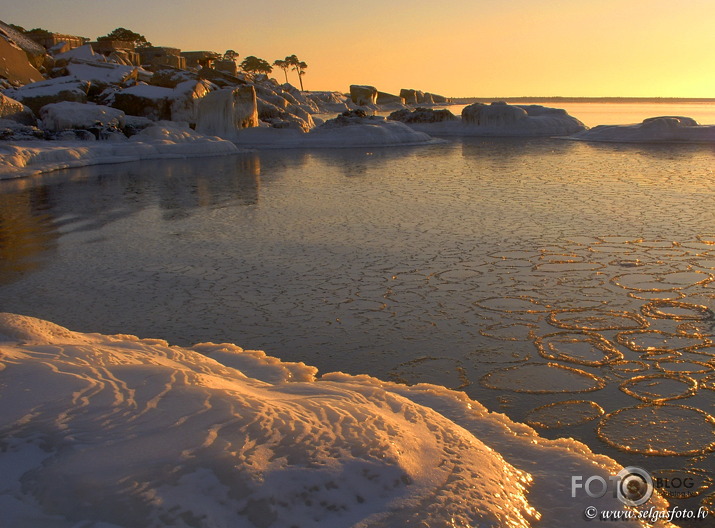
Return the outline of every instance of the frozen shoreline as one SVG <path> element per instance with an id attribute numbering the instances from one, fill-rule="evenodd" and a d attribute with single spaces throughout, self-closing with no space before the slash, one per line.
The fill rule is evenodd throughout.
<path id="1" fill-rule="evenodd" d="M 461 393 L 426 383 L 409 387 L 364 376 L 330 373 L 318 378 L 316 368 L 287 362 L 229 344 L 202 343 L 189 348 L 171 346 L 163 340 L 76 333 L 40 319 L 0 313 L 0 385 L 4 395 L 24 394 L 24 398 L 0 398 L 4 447 L 0 457 L 3 479 L 0 496 L 4 519 L 12 525 L 67 527 L 186 526 L 185 519 L 196 519 L 200 526 L 282 526 L 302 525 L 374 527 L 403 525 L 571 528 L 582 521 L 585 506 L 621 510 L 625 507 L 609 494 L 599 499 L 571 498 L 571 475 L 598 475 L 605 479 L 622 469 L 613 459 L 592 453 L 584 444 L 569 438 L 550 440 L 540 437 L 532 428 L 490 411 Z M 647 526 L 639 521 L 613 523 L 613 527 Z M 664 507 L 667 503 L 655 495 L 647 506 Z M 654 526 L 673 526 L 662 521 Z"/>

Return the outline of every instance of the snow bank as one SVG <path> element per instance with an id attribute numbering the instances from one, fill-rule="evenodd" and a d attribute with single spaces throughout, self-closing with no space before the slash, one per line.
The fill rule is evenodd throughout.
<path id="1" fill-rule="evenodd" d="M 163 122 L 156 126 L 148 127 L 126 140 L 106 141 L 34 141 L 11 143 L 0 143 L 0 179 L 16 178 L 61 169 L 111 163 L 115 163 L 162 158 L 182 158 L 234 154 L 240 150 L 231 142 L 215 137 L 205 136 L 171 122 Z"/>
<path id="2" fill-rule="evenodd" d="M 7 526 L 218 527 L 390 527 L 399 526 L 523 528 L 536 525 L 554 528 L 581 526 L 585 504 L 570 497 L 571 475 L 597 475 L 606 478 L 620 469 L 611 459 L 593 454 L 584 445 L 570 439 L 546 440 L 531 429 L 487 410 L 462 394 L 432 385 L 402 386 L 367 377 L 335 373 L 316 380 L 316 370 L 301 363 L 288 363 L 229 344 L 203 343 L 187 349 L 168 345 L 165 341 L 122 335 L 79 334 L 45 321 L 11 314 L 0 314 L 0 426 L 2 433 L 0 503 Z M 608 494 L 587 502 L 599 508 L 623 508 Z M 610 524 L 617 527 L 643 526 L 634 521 Z M 650 502 L 663 507 L 662 498 Z"/>
<path id="3" fill-rule="evenodd" d="M 662 143 L 673 142 L 696 143 L 715 143 L 715 125 L 699 125 L 693 118 L 678 116 L 664 116 L 645 119 L 642 123 L 631 125 L 601 125 L 585 131 L 572 135 L 567 139 L 586 141 L 607 142 L 645 142 Z"/>

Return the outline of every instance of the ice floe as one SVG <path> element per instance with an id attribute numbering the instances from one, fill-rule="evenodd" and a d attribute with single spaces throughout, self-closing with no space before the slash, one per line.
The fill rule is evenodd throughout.
<path id="1" fill-rule="evenodd" d="M 2 432 L 0 502 L 7 526 L 184 527 L 288 527 L 292 526 L 369 527 L 415 526 L 452 527 L 570 528 L 582 524 L 585 501 L 572 498 L 572 475 L 610 477 L 621 469 L 611 458 L 594 454 L 575 439 L 542 439 L 532 428 L 491 412 L 463 394 L 427 383 L 410 387 L 336 372 L 316 378 L 317 370 L 301 363 L 289 363 L 230 344 L 203 343 L 190 348 L 171 346 L 163 340 L 73 332 L 49 322 L 12 314 L 0 314 L 0 428 Z M 607 442 L 618 442 L 634 428 L 614 412 L 599 430 Z M 703 421 L 703 415 L 678 406 L 652 407 L 659 421 L 669 411 L 695 427 Z M 626 507 L 609 493 L 587 502 L 597 508 L 620 510 Z M 692 438 L 696 448 L 710 443 L 712 434 L 707 428 Z M 598 416 L 587 406 L 575 410 L 578 421 Z M 645 507 L 665 508 L 665 501 L 656 494 Z M 611 526 L 647 526 L 643 520 L 613 522 Z M 635 450 L 647 448 L 641 441 L 633 443 Z M 672 526 L 662 520 L 654 526 Z"/>

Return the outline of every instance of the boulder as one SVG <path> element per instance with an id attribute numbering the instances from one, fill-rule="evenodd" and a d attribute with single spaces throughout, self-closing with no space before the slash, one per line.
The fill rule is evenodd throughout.
<path id="1" fill-rule="evenodd" d="M 36 125 L 36 120 L 32 112 L 28 107 L 17 101 L 0 93 L 0 119 L 10 120 L 25 125 Z"/>
<path id="2" fill-rule="evenodd" d="M 431 123 L 447 121 L 454 121 L 458 119 L 453 113 L 448 110 L 436 110 L 418 107 L 415 110 L 405 109 L 394 112 L 387 119 L 408 123 Z"/>
<path id="3" fill-rule="evenodd" d="M 44 66 L 47 56 L 47 52 L 43 46 L 13 28 L 0 21 L 0 40 L 17 50 L 18 48 L 25 56 L 25 61 L 29 62 L 35 71 Z M 7 49 L 3 46 L 0 56 L 5 60 L 0 62 L 5 62 L 8 56 L 6 55 Z M 27 82 L 35 82 L 41 80 L 42 76 L 39 77 Z"/>
<path id="4" fill-rule="evenodd" d="M 505 102 L 493 102 L 490 106 L 482 103 L 475 103 L 464 108 L 462 112 L 462 118 L 464 123 L 478 126 L 501 127 L 513 125 L 528 117 L 528 112 L 524 109 L 518 106 L 507 105 Z"/>
<path id="5" fill-rule="evenodd" d="M 4 78 L 13 83 L 22 85 L 37 82 L 42 80 L 43 76 L 37 68 L 29 61 L 26 53 L 11 41 L 7 39 L 0 32 L 0 74 L 0 78 Z"/>
<path id="6" fill-rule="evenodd" d="M 48 104 L 66 101 L 78 102 L 82 103 L 87 101 L 87 96 L 90 86 L 89 82 L 79 80 L 71 76 L 65 76 L 39 82 L 28 84 L 20 88 L 6 90 L 6 95 L 20 102 L 28 107 L 37 115 L 42 107 Z"/>
<path id="7" fill-rule="evenodd" d="M 401 89 L 400 93 L 400 97 L 404 99 L 406 104 L 417 104 L 417 91 L 412 89 Z"/>
<path id="8" fill-rule="evenodd" d="M 120 110 L 106 106 L 70 102 L 69 101 L 45 105 L 39 113 L 42 120 L 42 128 L 51 132 L 56 132 L 69 129 L 82 129 L 86 130 L 97 129 L 119 129 L 125 126 L 125 114 Z"/>
<path id="9" fill-rule="evenodd" d="M 150 85 L 168 88 L 175 88 L 177 85 L 186 81 L 195 80 L 199 78 L 195 73 L 184 70 L 164 68 L 166 69 L 161 69 L 154 72 L 148 82 Z"/>
<path id="10" fill-rule="evenodd" d="M 233 137 L 240 129 L 258 126 L 258 118 L 256 92 L 253 86 L 246 85 L 234 88 L 224 89 L 211 92 L 199 101 L 196 127 L 196 131 L 203 134 L 224 137 Z"/>
<path id="11" fill-rule="evenodd" d="M 417 104 L 434 104 L 431 94 L 422 92 L 423 91 L 417 91 L 416 94 Z"/>
<path id="12" fill-rule="evenodd" d="M 359 106 L 368 105 L 375 105 L 377 98 L 377 90 L 374 86 L 360 85 L 350 85 L 350 97 L 353 102 Z"/>
<path id="13" fill-rule="evenodd" d="M 434 94 L 429 94 L 435 104 L 444 104 L 449 102 L 449 98 L 440 95 Z"/>
<path id="14" fill-rule="evenodd" d="M 115 92 L 112 96 L 111 106 L 123 111 L 127 115 L 146 117 L 154 121 L 171 119 L 171 103 L 174 93 L 172 89 L 163 87 L 144 85 L 137 85 Z"/>
<path id="15" fill-rule="evenodd" d="M 376 99 L 376 104 L 380 105 L 399 104 L 405 104 L 405 99 L 399 96 L 387 93 L 378 91 Z"/>

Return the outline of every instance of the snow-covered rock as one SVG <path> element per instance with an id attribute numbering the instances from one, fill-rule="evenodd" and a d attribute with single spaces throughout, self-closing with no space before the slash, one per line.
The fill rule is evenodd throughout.
<path id="1" fill-rule="evenodd" d="M 572 134 L 586 128 L 580 121 L 570 115 L 563 109 L 550 108 L 537 105 L 511 105 L 501 102 L 496 102 L 489 105 L 478 103 L 465 107 L 462 112 L 463 134 L 468 135 L 521 136 L 556 136 Z"/>
<path id="2" fill-rule="evenodd" d="M 17 101 L 1 93 L 0 94 L 0 119 L 11 120 L 26 125 L 32 125 L 36 124 L 36 120 L 32 112 L 28 107 Z"/>
<path id="3" fill-rule="evenodd" d="M 545 439 L 527 426 L 490 411 L 463 393 L 424 383 L 410 387 L 366 377 L 333 372 L 316 379 L 317 370 L 302 363 L 290 363 L 231 344 L 202 343 L 189 348 L 173 346 L 162 340 L 74 332 L 49 322 L 12 314 L 0 314 L 0 428 L 3 432 L 0 469 L 3 476 L 0 497 L 4 525 L 42 527 L 273 527 L 309 526 L 375 528 L 403 526 L 509 528 L 583 526 L 584 502 L 571 497 L 572 475 L 597 476 L 606 482 L 622 468 L 612 459 L 594 453 L 574 439 Z M 609 493 L 586 504 L 598 509 L 624 511 L 623 503 Z M 607 523 L 615 528 L 652 526 L 642 519 Z M 656 494 L 646 506 L 662 512 L 668 504 Z M 674 528 L 660 520 L 656 528 Z"/>
<path id="4" fill-rule="evenodd" d="M 80 80 L 73 76 L 64 76 L 28 84 L 19 88 L 11 89 L 5 91 L 6 95 L 20 102 L 28 107 L 37 115 L 40 109 L 47 104 L 65 101 L 80 102 L 86 102 L 88 92 L 90 87 L 90 83 L 86 81 Z"/>
<path id="5" fill-rule="evenodd" d="M 112 95 L 110 105 L 115 108 L 122 110 L 125 114 L 146 117 L 153 120 L 171 120 L 171 105 L 170 100 L 174 94 L 173 89 L 143 84 L 140 84 L 119 90 Z"/>
<path id="6" fill-rule="evenodd" d="M 585 131 L 572 135 L 568 139 L 587 141 L 610 142 L 656 142 L 715 143 L 715 125 L 699 125 L 693 118 L 678 116 L 662 116 L 645 119 L 641 124 L 627 125 L 601 125 Z"/>
<path id="7" fill-rule="evenodd" d="M 88 81 L 96 85 L 120 84 L 130 79 L 144 81 L 151 79 L 152 73 L 140 68 L 133 66 L 128 66 L 110 62 L 88 61 L 78 59 L 74 59 L 65 66 L 69 74 L 84 81 Z"/>
<path id="8" fill-rule="evenodd" d="M 204 134 L 213 135 L 225 138 L 233 138 L 240 129 L 258 126 L 258 116 L 255 90 L 253 86 L 246 85 L 231 89 L 223 89 L 211 92 L 199 101 L 196 127 L 197 131 Z"/>
<path id="9" fill-rule="evenodd" d="M 57 54 L 54 56 L 56 64 L 60 63 L 64 61 L 68 62 L 73 59 L 79 59 L 89 61 L 100 61 L 104 62 L 104 57 L 101 55 L 97 55 L 90 44 L 85 44 L 85 45 L 74 48 L 62 53 Z"/>
<path id="10" fill-rule="evenodd" d="M 72 102 L 62 102 L 45 105 L 40 112 L 42 123 L 42 128 L 54 132 L 69 129 L 80 129 L 103 128 L 119 129 L 124 127 L 125 114 L 120 110 L 106 106 L 76 103 Z"/>

